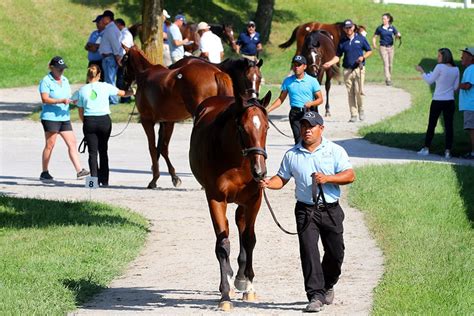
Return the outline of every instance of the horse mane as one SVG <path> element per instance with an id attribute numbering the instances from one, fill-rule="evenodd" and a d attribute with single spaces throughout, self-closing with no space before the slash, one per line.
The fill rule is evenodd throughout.
<path id="1" fill-rule="evenodd" d="M 133 50 L 139 53 L 140 56 L 144 58 L 147 63 L 149 63 L 150 66 L 155 66 L 155 64 L 153 64 L 143 51 L 139 48 L 135 46 L 129 50 Z"/>

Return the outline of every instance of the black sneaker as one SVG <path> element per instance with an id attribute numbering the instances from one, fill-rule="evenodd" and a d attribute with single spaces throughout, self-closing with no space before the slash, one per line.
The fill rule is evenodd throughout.
<path id="1" fill-rule="evenodd" d="M 39 179 L 43 181 L 49 181 L 53 180 L 53 178 L 49 173 L 48 171 L 44 171 L 40 174 L 40 178 Z"/>
<path id="2" fill-rule="evenodd" d="M 79 180 L 85 177 L 90 174 L 90 172 L 84 169 L 83 169 L 77 173 L 77 179 Z"/>
<path id="3" fill-rule="evenodd" d="M 304 310 L 304 312 L 313 313 L 322 311 L 324 307 L 324 305 L 321 301 L 321 300 L 313 298 Z"/>

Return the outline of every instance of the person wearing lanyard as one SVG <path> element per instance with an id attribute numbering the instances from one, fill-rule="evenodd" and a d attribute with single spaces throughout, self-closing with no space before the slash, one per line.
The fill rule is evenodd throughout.
<path id="1" fill-rule="evenodd" d="M 363 121 L 365 117 L 363 105 L 363 93 L 362 89 L 364 84 L 365 72 L 365 61 L 372 53 L 371 48 L 366 38 L 360 34 L 355 32 L 355 26 L 352 21 L 349 19 L 344 21 L 344 28 L 345 36 L 341 41 L 338 46 L 336 54 L 331 60 L 322 65 L 326 69 L 339 62 L 340 58 L 344 55 L 343 64 L 343 72 L 346 89 L 348 93 L 348 100 L 351 116 L 349 122 L 357 122 L 357 115 L 359 115 L 359 120 Z"/>
<path id="2" fill-rule="evenodd" d="M 53 149 L 58 135 L 62 137 L 68 148 L 69 157 L 75 168 L 77 173 L 77 179 L 81 179 L 90 173 L 86 170 L 81 168 L 79 157 L 76 148 L 76 138 L 73 131 L 70 119 L 70 111 L 69 104 L 71 101 L 71 90 L 68 79 L 63 75 L 64 71 L 68 67 L 61 56 L 54 56 L 49 63 L 50 72 L 41 81 L 39 85 L 39 91 L 43 105 L 40 117 L 43 127 L 45 135 L 45 146 L 42 153 L 42 172 L 40 175 L 40 180 L 45 181 L 51 181 L 55 179 L 49 174 L 49 164 Z"/>
<path id="3" fill-rule="evenodd" d="M 295 144 L 299 143 L 301 141 L 300 128 L 300 120 L 306 111 L 312 109 L 323 103 L 323 97 L 321 91 L 319 82 L 313 77 L 305 73 L 307 62 L 305 57 L 300 55 L 295 55 L 292 61 L 292 67 L 295 74 L 286 78 L 285 78 L 281 86 L 281 91 L 280 95 L 272 104 L 268 109 L 268 113 L 279 107 L 289 94 L 291 108 L 289 114 L 289 118 L 290 124 L 294 138 Z"/>
<path id="4" fill-rule="evenodd" d="M 79 109 L 79 115 L 83 123 L 83 133 L 87 144 L 89 156 L 88 160 L 91 176 L 98 177 L 99 186 L 108 186 L 109 182 L 108 145 L 108 141 L 111 133 L 112 125 L 110 115 L 109 97 L 113 95 L 122 97 L 133 95 L 131 91 L 126 92 L 117 88 L 113 85 L 103 82 L 99 82 L 100 76 L 100 69 L 96 64 L 88 68 L 87 77 L 88 84 L 80 88 L 77 94 L 75 101 Z M 97 158 L 99 154 L 100 165 L 98 165 Z"/>
<path id="5" fill-rule="evenodd" d="M 384 66 L 385 82 L 387 86 L 392 86 L 391 76 L 393 63 L 394 53 L 394 37 L 402 38 L 400 32 L 392 25 L 393 21 L 393 17 L 389 13 L 385 13 L 382 17 L 382 25 L 378 26 L 376 30 L 372 39 L 373 46 L 374 50 L 378 48 L 376 43 L 377 37 L 380 37 L 379 49 L 380 53 Z"/>
<path id="6" fill-rule="evenodd" d="M 255 61 L 258 59 L 258 55 L 263 49 L 262 44 L 260 40 L 260 34 L 256 30 L 256 26 L 254 21 L 249 21 L 247 24 L 247 30 L 241 33 L 235 43 L 233 43 L 233 47 L 237 54 L 241 54 L 245 58 Z"/>
<path id="7" fill-rule="evenodd" d="M 272 177 L 263 179 L 259 183 L 260 188 L 278 190 L 287 184 L 292 176 L 295 180 L 295 195 L 296 199 L 295 212 L 305 289 L 309 303 L 306 307 L 305 312 L 317 312 L 322 310 L 325 304 L 332 304 L 334 299 L 334 286 L 340 277 L 344 254 L 343 229 L 344 212 L 339 204 L 340 193 L 340 185 L 352 183 L 355 179 L 355 174 L 346 151 L 340 146 L 322 137 L 324 126 L 323 118 L 316 111 L 310 111 L 305 113 L 301 120 L 301 133 L 302 141 L 286 152 L 283 158 L 278 173 Z M 324 248 L 324 255 L 321 263 L 318 245 L 319 236 Z"/>

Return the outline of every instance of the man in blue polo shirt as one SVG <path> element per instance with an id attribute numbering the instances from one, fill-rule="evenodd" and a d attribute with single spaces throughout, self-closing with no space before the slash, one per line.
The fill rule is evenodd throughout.
<path id="1" fill-rule="evenodd" d="M 462 157 L 469 159 L 474 159 L 474 47 L 468 47 L 462 50 L 461 64 L 466 67 L 461 82 L 459 86 L 460 91 L 459 94 L 459 111 L 463 111 L 464 121 L 464 129 L 469 132 L 470 141 L 471 145 L 471 152 Z"/>
<path id="2" fill-rule="evenodd" d="M 286 78 L 281 85 L 281 92 L 279 98 L 274 101 L 272 105 L 268 109 L 268 113 L 279 107 L 284 101 L 289 94 L 290 98 L 290 103 L 291 109 L 289 113 L 289 119 L 294 138 L 296 144 L 301 141 L 300 128 L 300 120 L 303 116 L 305 112 L 311 109 L 316 109 L 315 107 L 323 103 L 323 98 L 319 83 L 315 78 L 305 73 L 307 63 L 306 58 L 300 55 L 296 55 L 292 61 L 292 67 L 295 74 Z"/>
<path id="3" fill-rule="evenodd" d="M 323 309 L 324 304 L 332 304 L 334 299 L 334 292 L 333 287 L 337 282 L 340 275 L 344 256 L 343 227 L 344 212 L 338 202 L 341 194 L 339 186 L 354 182 L 355 176 L 348 155 L 342 147 L 322 137 L 324 126 L 323 118 L 316 112 L 310 111 L 305 113 L 301 121 L 301 130 L 302 142 L 297 144 L 285 153 L 278 172 L 275 176 L 260 181 L 259 187 L 278 190 L 287 184 L 292 176 L 295 180 L 295 193 L 296 201 L 295 212 L 300 248 L 300 253 L 306 293 L 309 303 L 306 308 L 305 312 L 317 312 Z M 321 263 L 318 245 L 319 235 L 324 247 L 324 256 Z"/>
<path id="4" fill-rule="evenodd" d="M 340 58 L 344 55 L 343 64 L 344 72 L 343 70 L 345 84 L 348 94 L 348 100 L 351 116 L 349 122 L 357 122 L 357 114 L 362 122 L 365 118 L 363 103 L 363 93 L 362 89 L 364 84 L 365 72 L 365 61 L 372 53 L 371 48 L 366 38 L 360 34 L 355 32 L 355 27 L 352 21 L 348 19 L 344 21 L 344 27 L 345 37 L 340 42 L 337 49 L 336 56 L 332 59 L 324 64 L 322 66 L 326 69 L 339 62 Z"/>
<path id="5" fill-rule="evenodd" d="M 247 58 L 254 61 L 257 61 L 258 55 L 263 49 L 260 39 L 260 34 L 256 31 L 256 27 L 255 22 L 249 21 L 247 25 L 247 30 L 239 35 L 238 39 L 235 44 L 233 48 L 237 53 L 242 55 L 242 57 Z"/>

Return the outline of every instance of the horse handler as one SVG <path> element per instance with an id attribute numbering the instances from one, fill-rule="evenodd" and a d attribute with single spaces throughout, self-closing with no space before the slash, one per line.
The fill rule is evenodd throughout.
<path id="1" fill-rule="evenodd" d="M 340 275 L 344 255 L 343 226 L 344 212 L 339 204 L 340 192 L 340 185 L 352 183 L 356 177 L 346 151 L 340 146 L 322 137 L 324 126 L 323 118 L 316 111 L 308 111 L 300 120 L 302 141 L 286 152 L 281 163 L 279 171 L 275 176 L 261 180 L 259 184 L 260 188 L 281 189 L 293 176 L 295 180 L 295 192 L 296 200 L 295 213 L 300 249 L 300 255 L 305 285 L 305 289 L 309 303 L 305 308 L 305 312 L 318 312 L 322 310 L 325 304 L 332 304 L 334 297 L 333 287 L 337 282 Z M 324 256 L 321 264 L 318 241 L 320 235 L 324 250 Z"/>

